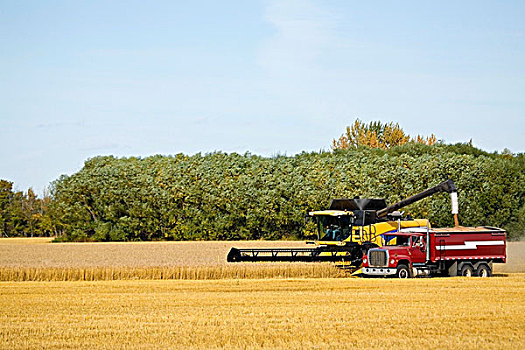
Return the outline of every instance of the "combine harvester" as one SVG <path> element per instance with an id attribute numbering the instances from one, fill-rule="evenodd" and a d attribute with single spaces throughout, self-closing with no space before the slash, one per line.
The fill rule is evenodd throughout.
<path id="1" fill-rule="evenodd" d="M 307 218 L 316 220 L 318 235 L 317 241 L 307 242 L 317 245 L 312 248 L 231 248 L 227 258 L 227 262 L 313 262 L 326 261 L 336 263 L 339 267 L 351 269 L 356 274 L 379 276 L 394 275 L 400 277 L 410 277 L 416 275 L 428 275 L 437 273 L 455 275 L 490 275 L 492 271 L 492 262 L 505 262 L 505 231 L 496 228 L 486 227 L 468 228 L 459 226 L 457 217 L 458 211 L 457 190 L 453 180 L 449 180 L 388 207 L 384 199 L 332 199 L 328 210 L 309 212 Z M 405 216 L 397 210 L 442 191 L 450 194 L 452 210 L 456 227 L 447 229 L 431 229 L 428 219 L 413 219 Z M 419 253 L 423 252 L 423 259 L 391 259 L 401 254 L 393 248 L 405 249 L 404 256 L 411 256 L 413 252 L 399 246 L 407 244 L 407 236 L 410 247 L 417 247 Z M 459 247 L 484 247 L 476 254 L 452 256 L 446 250 L 455 250 L 464 253 Z M 495 246 L 503 249 L 491 250 L 492 243 L 488 243 L 488 235 L 495 238 Z M 468 263 L 463 261 L 464 256 L 468 258 Z"/>

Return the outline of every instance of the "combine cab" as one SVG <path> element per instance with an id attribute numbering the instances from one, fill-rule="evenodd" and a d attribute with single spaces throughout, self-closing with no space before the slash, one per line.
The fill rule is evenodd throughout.
<path id="1" fill-rule="evenodd" d="M 361 266 L 363 255 L 367 253 L 369 249 L 383 246 L 385 235 L 413 228 L 425 228 L 429 227 L 428 219 L 413 219 L 405 216 L 396 210 L 439 192 L 448 192 L 451 196 L 453 214 L 457 215 L 457 196 L 456 187 L 451 179 L 438 185 L 388 207 L 384 199 L 335 199 L 331 200 L 328 210 L 308 212 L 307 220 L 315 220 L 317 227 L 317 241 L 308 242 L 316 245 L 311 248 L 251 248 L 246 249 L 232 248 L 227 257 L 227 262 L 254 262 L 258 261 L 271 262 L 283 261 L 294 262 L 306 262 L 323 261 L 336 262 L 342 267 L 356 268 Z"/>

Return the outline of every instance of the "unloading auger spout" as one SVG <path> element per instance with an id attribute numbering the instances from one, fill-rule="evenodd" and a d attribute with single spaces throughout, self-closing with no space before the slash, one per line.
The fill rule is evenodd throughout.
<path id="1" fill-rule="evenodd" d="M 380 218 L 401 208 L 423 199 L 437 193 L 441 192 L 445 192 L 449 193 L 451 198 L 452 214 L 456 215 L 458 214 L 458 210 L 457 189 L 453 181 L 450 179 L 443 182 L 422 192 L 391 205 L 383 209 L 377 211 L 376 215 Z"/>

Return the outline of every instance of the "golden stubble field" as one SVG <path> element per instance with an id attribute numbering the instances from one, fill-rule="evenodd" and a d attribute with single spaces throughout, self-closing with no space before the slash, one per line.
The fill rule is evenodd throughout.
<path id="1" fill-rule="evenodd" d="M 176 281 L 22 282 L 0 282 L 0 349 L 106 349 L 111 348 L 166 349 L 170 348 L 207 349 L 219 348 L 236 349 L 266 348 L 271 349 L 337 348 L 420 349 L 525 349 L 525 274 L 511 274 L 507 277 L 479 278 L 445 278 L 404 280 L 386 279 L 299 279 Z"/>
<path id="2" fill-rule="evenodd" d="M 491 278 L 427 278 L 407 280 L 342 278 L 346 274 L 328 264 L 225 264 L 225 257 L 230 247 L 279 246 L 304 246 L 303 242 L 177 242 L 53 244 L 45 239 L 0 239 L 0 297 L 0 349 L 125 348 L 187 348 L 191 349 L 310 348 L 488 349 L 525 348 L 525 273 L 525 251 L 525 242 L 512 242 L 507 246 L 509 264 L 495 266 L 496 277 Z"/>
<path id="3" fill-rule="evenodd" d="M 50 238 L 2 238 L 0 242 L 0 248 L 2 252 L 0 259 L 0 266 L 33 267 L 80 267 L 117 266 L 136 267 L 161 266 L 209 266 L 226 265 L 226 255 L 231 247 L 313 247 L 301 241 L 203 241 L 151 242 L 109 242 L 87 243 L 50 243 Z"/>

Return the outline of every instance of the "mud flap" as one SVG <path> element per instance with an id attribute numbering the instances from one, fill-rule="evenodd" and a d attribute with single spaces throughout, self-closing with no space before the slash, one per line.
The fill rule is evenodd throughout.
<path id="1" fill-rule="evenodd" d="M 458 274 L 458 264 L 456 260 L 449 268 L 448 271 L 448 276 L 453 277 L 457 276 Z"/>

